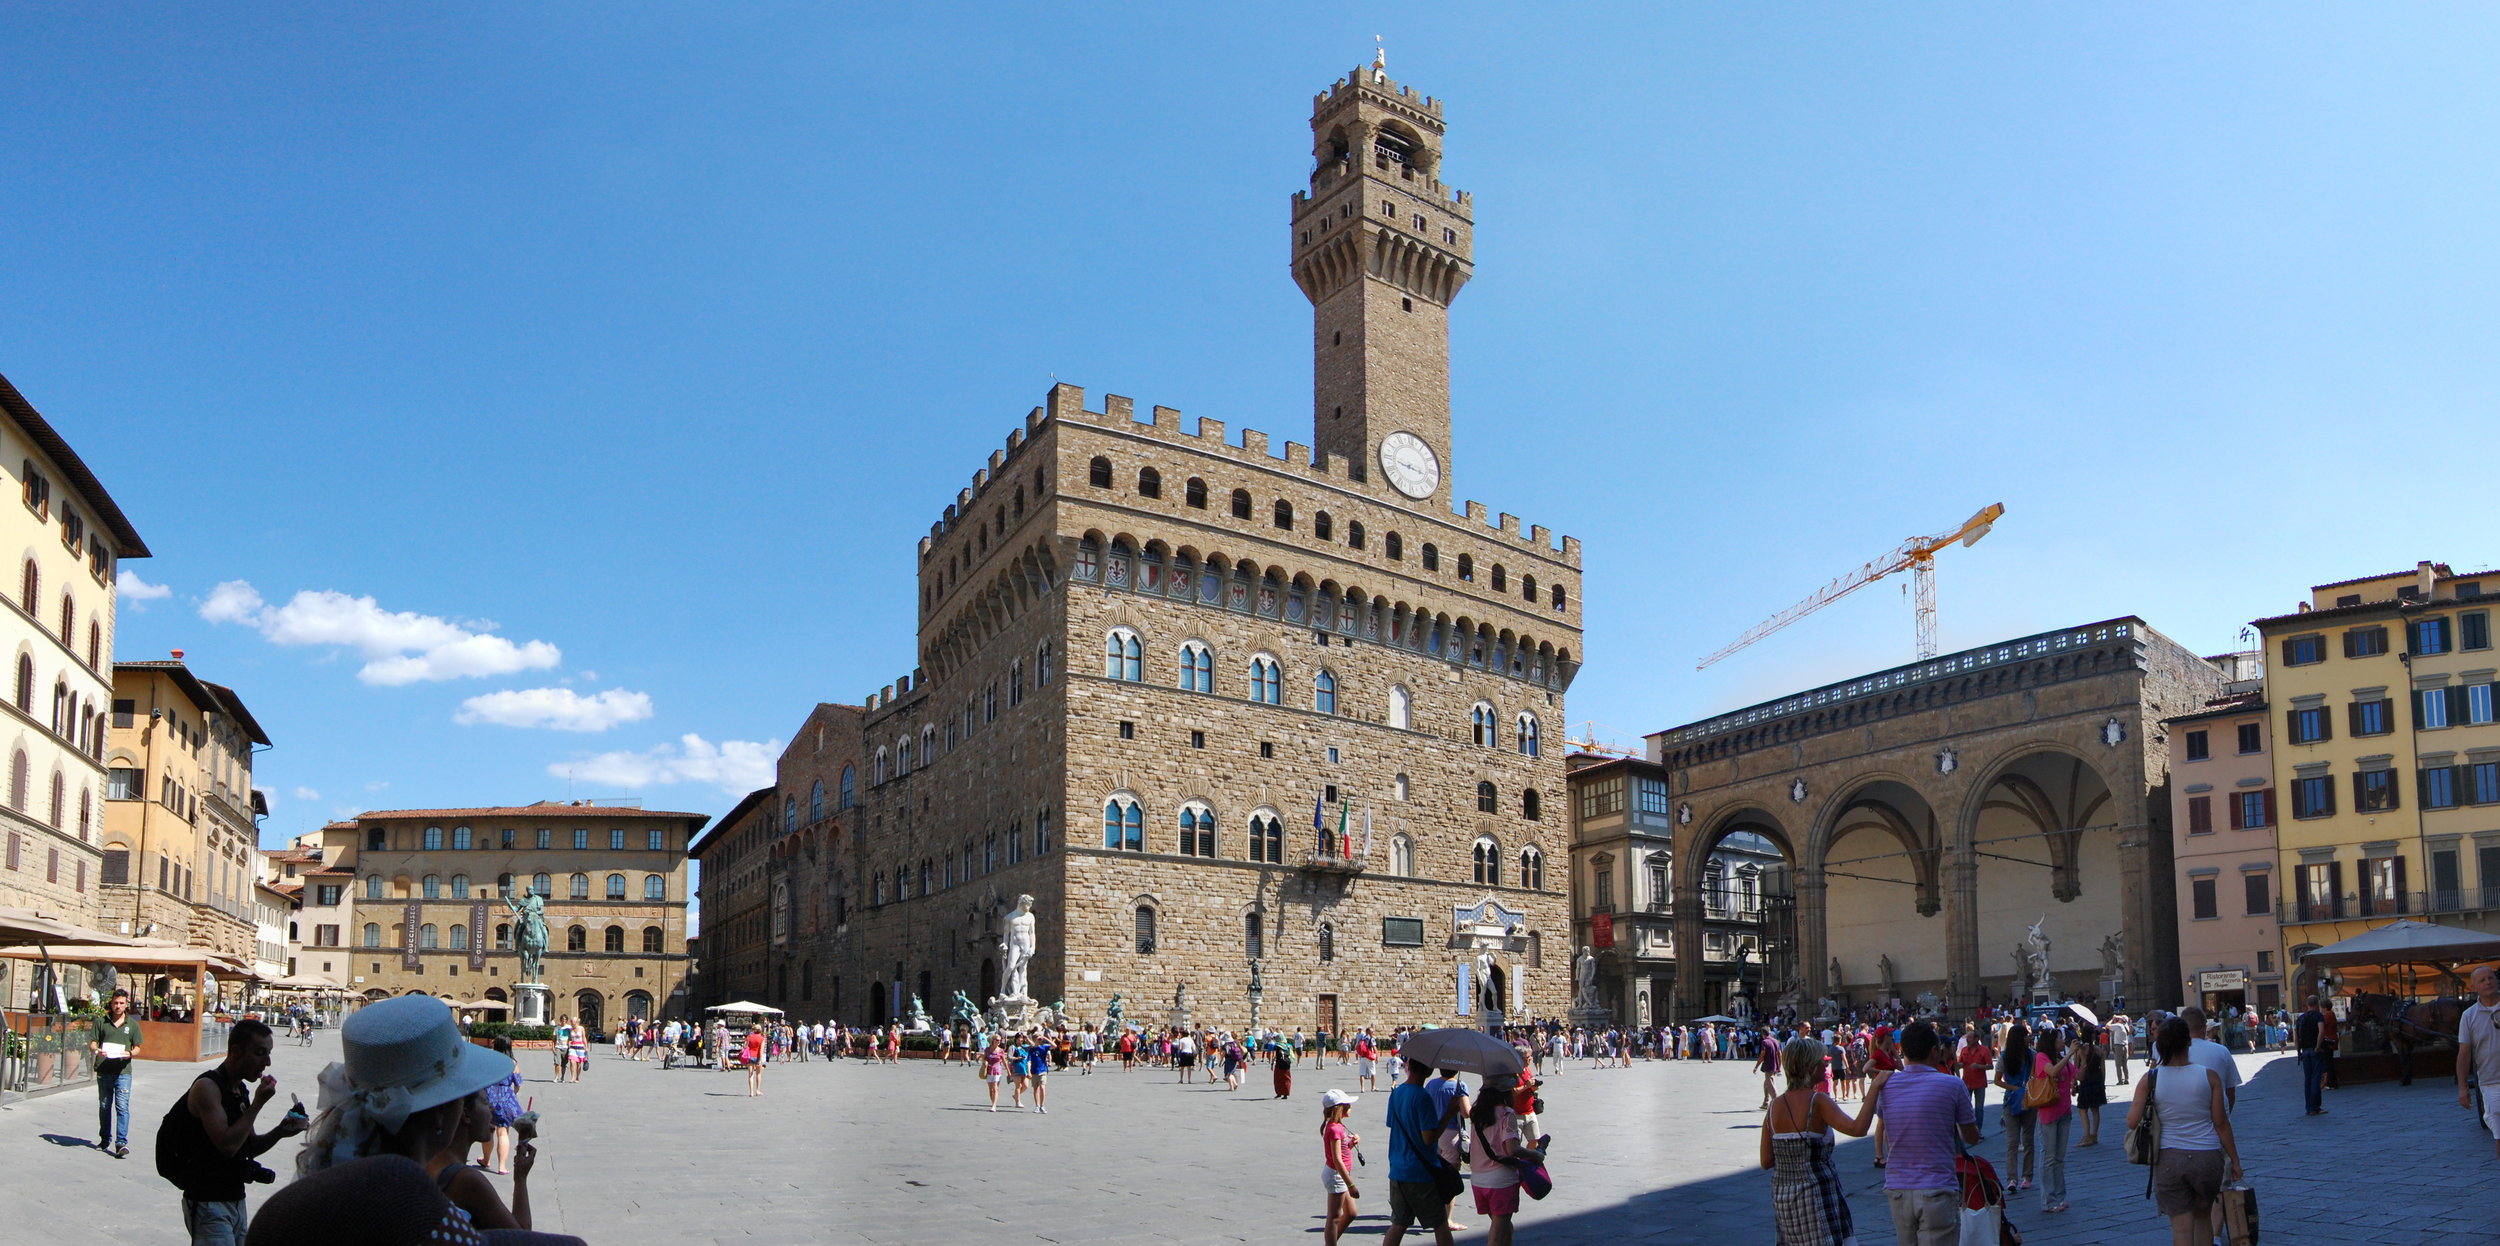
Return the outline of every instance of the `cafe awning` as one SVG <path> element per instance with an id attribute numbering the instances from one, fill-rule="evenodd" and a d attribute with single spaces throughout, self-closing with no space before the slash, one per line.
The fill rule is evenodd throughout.
<path id="1" fill-rule="evenodd" d="M 2329 968 L 2402 964 L 2450 964 L 2469 961 L 2500 960 L 2500 936 L 2403 918 L 2306 954 L 2302 961 L 2313 967 Z"/>
<path id="2" fill-rule="evenodd" d="M 0 906 L 0 941 L 28 941 L 49 948 L 98 946 L 125 947 L 134 945 L 135 941 L 123 936 L 83 926 L 32 908 Z"/>
<path id="3" fill-rule="evenodd" d="M 248 976 L 248 969 L 205 949 L 161 946 L 111 946 L 84 948 L 70 956 L 63 956 L 53 950 L 53 945 L 38 946 L 28 945 L 0 948 L 0 957 L 19 959 L 65 959 L 83 963 L 104 963 L 119 966 L 160 968 L 201 968 L 229 976 Z"/>

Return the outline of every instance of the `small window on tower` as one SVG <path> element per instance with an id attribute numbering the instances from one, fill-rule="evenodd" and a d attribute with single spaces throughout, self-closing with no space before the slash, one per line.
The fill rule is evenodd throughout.
<path id="1" fill-rule="evenodd" d="M 1402 310 L 1408 312 L 1412 312 L 1413 308 L 1413 302 L 1411 297 L 1402 298 Z"/>
<path id="2" fill-rule="evenodd" d="M 1458 238 L 1455 230 L 1450 228 L 1444 228 L 1442 232 L 1445 244 L 1456 245 Z"/>
<path id="3" fill-rule="evenodd" d="M 1427 221 L 1424 215 L 1419 213 L 1414 215 L 1413 220 L 1415 228 L 1420 231 L 1427 227 Z"/>

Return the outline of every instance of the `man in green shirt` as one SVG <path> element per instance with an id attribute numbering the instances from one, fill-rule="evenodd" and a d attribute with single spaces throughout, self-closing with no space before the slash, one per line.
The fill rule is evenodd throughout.
<path id="1" fill-rule="evenodd" d="M 109 1150 L 117 1159 L 128 1156 L 127 1138 L 130 1126 L 131 1064 L 141 1045 L 141 1025 L 130 1013 L 131 998 L 126 990 L 116 989 L 108 1001 L 107 1014 L 95 1021 L 91 1044 L 95 1057 L 96 1078 L 99 1095 L 99 1149 Z"/>

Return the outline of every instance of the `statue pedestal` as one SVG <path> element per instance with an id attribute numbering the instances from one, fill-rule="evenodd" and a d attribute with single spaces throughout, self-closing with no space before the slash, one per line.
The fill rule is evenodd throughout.
<path id="1" fill-rule="evenodd" d="M 550 988 L 541 983 L 517 983 L 514 988 L 514 1019 L 516 1024 L 538 1026 L 550 1025 L 549 1014 Z"/>

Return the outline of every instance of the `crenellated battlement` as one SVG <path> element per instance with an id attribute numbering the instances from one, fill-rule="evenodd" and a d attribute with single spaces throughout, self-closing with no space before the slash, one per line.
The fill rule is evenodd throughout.
<path id="1" fill-rule="evenodd" d="M 1539 524 L 1524 528 L 1520 518 L 1503 512 L 1498 517 L 1482 502 L 1466 501 L 1464 518 L 1417 510 L 1378 481 L 1354 481 L 1346 456 L 1331 454 L 1323 462 L 1310 446 L 1287 440 L 1282 458 L 1271 451 L 1269 434 L 1246 428 L 1234 436 L 1224 422 L 1200 417 L 1193 431 L 1183 429 L 1180 410 L 1153 406 L 1151 422 L 1136 420 L 1134 400 L 1115 394 L 1103 395 L 1100 410 L 1088 410 L 1084 388 L 1062 382 L 1051 389 L 1044 408 L 1044 420 L 1111 428 L 1130 435 L 1147 437 L 1195 452 L 1271 471 L 1286 472 L 1393 507 L 1484 539 L 1505 538 L 1516 546 L 1578 570 L 1581 564 L 1579 539 L 1565 535 L 1557 545 L 1550 530 Z"/>

